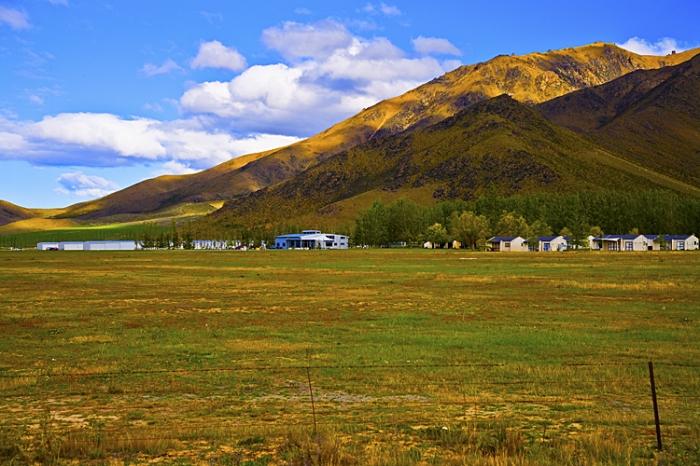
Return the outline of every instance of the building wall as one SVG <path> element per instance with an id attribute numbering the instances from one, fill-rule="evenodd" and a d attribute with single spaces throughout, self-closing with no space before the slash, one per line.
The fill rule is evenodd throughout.
<path id="1" fill-rule="evenodd" d="M 81 251 L 85 249 L 84 243 L 80 242 L 81 243 L 66 243 L 62 242 L 58 245 L 60 250 L 69 251 Z"/>

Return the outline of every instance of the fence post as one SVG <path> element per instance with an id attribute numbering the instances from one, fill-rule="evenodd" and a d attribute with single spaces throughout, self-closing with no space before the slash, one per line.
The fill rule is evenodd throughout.
<path id="1" fill-rule="evenodd" d="M 660 452 L 662 449 L 662 444 L 660 422 L 658 407 L 656 390 L 654 374 L 653 362 L 649 360 L 648 365 L 649 372 L 651 391 L 652 399 L 655 421 L 657 448 Z"/>
<path id="2" fill-rule="evenodd" d="M 317 424 L 315 408 L 315 404 L 312 386 L 310 374 L 310 354 L 307 349 L 307 365 L 306 369 L 308 385 L 312 409 L 313 423 L 313 433 L 315 437 L 317 430 Z"/>

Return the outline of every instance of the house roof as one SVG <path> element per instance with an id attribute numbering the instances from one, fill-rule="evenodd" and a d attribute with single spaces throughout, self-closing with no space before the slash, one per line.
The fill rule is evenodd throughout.
<path id="1" fill-rule="evenodd" d="M 511 241 L 516 237 L 506 236 L 494 236 L 488 240 L 490 241 L 488 242 L 496 242 Z"/>
<path id="2" fill-rule="evenodd" d="M 342 235 L 319 233 L 308 234 L 306 233 L 294 233 L 290 234 L 280 235 L 276 237 L 276 240 L 290 239 L 303 240 L 314 240 L 329 241 L 333 240 L 337 238 L 347 238 L 346 236 Z"/>
<path id="3" fill-rule="evenodd" d="M 561 237 L 561 235 L 557 235 L 555 236 L 541 236 L 538 238 L 540 242 L 541 241 L 552 241 L 556 239 Z M 568 239 L 566 238 L 564 237 L 564 239 Z"/>
<path id="4" fill-rule="evenodd" d="M 512 241 L 518 238 L 522 238 L 519 236 L 494 236 L 487 241 L 492 242 L 507 242 Z"/>

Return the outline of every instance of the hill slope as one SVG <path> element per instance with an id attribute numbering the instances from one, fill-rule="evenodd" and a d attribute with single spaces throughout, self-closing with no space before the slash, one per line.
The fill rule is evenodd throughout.
<path id="1" fill-rule="evenodd" d="M 603 189 L 633 189 L 655 187 L 700 195 L 700 190 L 626 161 L 570 130 L 560 127 L 546 119 L 534 108 L 504 95 L 469 106 L 454 116 L 426 128 L 415 128 L 381 140 L 372 141 L 339 154 L 322 162 L 290 180 L 245 196 L 226 206 L 213 216 L 221 223 L 263 223 L 304 217 L 310 212 L 320 215 L 339 215 L 346 201 L 365 196 L 365 202 L 372 202 L 366 193 L 393 192 L 405 197 L 424 197 L 427 192 L 434 199 L 472 198 L 486 193 L 512 194 L 518 192 L 554 191 L 558 192 Z"/>
<path id="2" fill-rule="evenodd" d="M 586 135 L 600 145 L 633 162 L 683 180 L 700 187 L 700 55 L 684 63 L 656 70 L 636 71 L 603 85 L 578 91 L 542 104 L 538 107 L 546 117 L 556 123 Z"/>
<path id="3" fill-rule="evenodd" d="M 697 54 L 697 50 L 662 57 L 638 55 L 610 44 L 597 43 L 586 46 L 520 56 L 499 56 L 486 62 L 461 67 L 401 96 L 381 102 L 338 124 L 308 139 L 284 148 L 238 158 L 197 174 L 182 176 L 169 176 L 148 180 L 98 200 L 72 206 L 61 216 L 68 217 L 97 218 L 124 213 L 147 213 L 181 203 L 228 199 L 266 187 L 290 178 L 326 158 L 362 143 L 398 133 L 412 127 L 423 127 L 444 119 L 477 102 L 506 93 L 523 102 L 538 103 L 586 87 L 604 83 L 637 69 L 651 69 L 682 62 Z"/>
<path id="4" fill-rule="evenodd" d="M 0 200 L 0 226 L 22 220 L 28 219 L 34 217 L 34 213 L 30 210 L 16 205 L 9 202 Z"/>

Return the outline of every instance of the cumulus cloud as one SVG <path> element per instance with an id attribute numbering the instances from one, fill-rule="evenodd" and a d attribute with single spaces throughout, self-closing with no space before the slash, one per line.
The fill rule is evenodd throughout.
<path id="1" fill-rule="evenodd" d="M 18 30 L 27 29 L 31 26 L 27 15 L 25 12 L 15 9 L 3 6 L 0 5 L 0 24 L 4 24 L 8 25 L 11 29 Z"/>
<path id="2" fill-rule="evenodd" d="M 685 50 L 685 48 L 681 47 L 675 39 L 668 37 L 662 38 L 655 42 L 651 42 L 638 37 L 632 37 L 625 42 L 617 45 L 632 52 L 642 55 L 665 55 L 669 54 L 674 50 L 678 52 Z"/>
<path id="3" fill-rule="evenodd" d="M 143 118 L 124 119 L 108 113 L 64 113 L 52 116 L 47 116 L 37 122 L 15 122 L 0 119 L 0 157 L 8 159 L 21 159 L 36 163 L 54 165 L 117 166 L 137 162 L 155 162 L 162 163 L 174 161 L 193 169 L 206 168 L 242 155 L 288 145 L 300 140 L 296 137 L 273 134 L 254 134 L 235 136 L 226 132 L 211 130 L 206 122 L 198 119 L 176 120 L 166 122 Z"/>
<path id="4" fill-rule="evenodd" d="M 349 46 L 352 41 L 352 36 L 343 24 L 333 20 L 327 20 L 312 24 L 303 24 L 295 22 L 286 22 L 280 27 L 273 27 L 263 30 L 262 39 L 266 46 L 277 51 L 284 57 L 291 60 L 303 58 L 323 59 L 329 56 L 337 49 Z"/>
<path id="5" fill-rule="evenodd" d="M 80 171 L 75 171 L 62 174 L 56 179 L 60 186 L 55 190 L 61 194 L 72 195 L 80 197 L 95 198 L 102 197 L 115 191 L 120 188 L 115 182 L 96 175 L 87 175 Z"/>
<path id="6" fill-rule="evenodd" d="M 187 164 L 179 161 L 172 160 L 163 163 L 153 174 L 154 176 L 169 175 L 183 175 L 195 173 L 198 171 Z"/>
<path id="7" fill-rule="evenodd" d="M 238 52 L 235 48 L 224 46 L 220 41 L 211 41 L 209 42 L 204 42 L 200 45 L 197 56 L 191 61 L 191 67 L 196 69 L 201 68 L 217 68 L 228 69 L 232 71 L 238 71 L 246 67 L 246 58 Z"/>
<path id="8" fill-rule="evenodd" d="M 252 66 L 230 81 L 213 81 L 200 83 L 187 90 L 180 99 L 181 106 L 186 112 L 211 114 L 235 123 L 238 127 L 251 131 L 268 132 L 279 131 L 291 134 L 309 135 L 380 100 L 398 95 L 444 73 L 453 63 L 441 62 L 430 56 L 411 58 L 383 36 L 370 39 L 352 36 L 342 24 L 328 20 L 309 24 L 285 23 L 280 27 L 267 29 L 262 35 L 266 44 L 278 51 L 291 62 Z"/>
<path id="9" fill-rule="evenodd" d="M 181 71 L 182 69 L 175 61 L 171 59 L 167 59 L 160 65 L 149 63 L 144 64 L 141 70 L 142 73 L 149 77 L 161 75 L 168 74 L 174 71 Z"/>
<path id="10" fill-rule="evenodd" d="M 414 48 L 419 54 L 428 55 L 434 54 L 460 56 L 462 52 L 448 40 L 443 38 L 429 37 L 420 36 L 412 40 Z"/>

